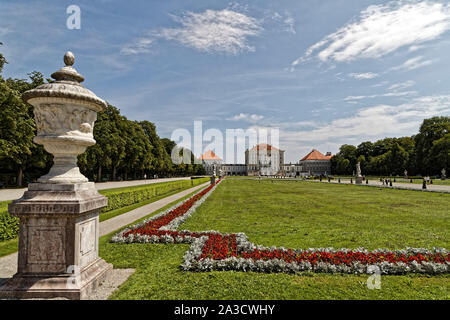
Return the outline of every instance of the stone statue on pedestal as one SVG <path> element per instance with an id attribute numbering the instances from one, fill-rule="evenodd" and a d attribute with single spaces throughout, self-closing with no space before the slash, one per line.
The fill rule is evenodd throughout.
<path id="1" fill-rule="evenodd" d="M 356 165 L 356 169 L 355 184 L 362 184 L 363 178 L 361 174 L 360 162 L 359 161 Z"/>
<path id="2" fill-rule="evenodd" d="M 446 178 L 446 169 L 444 168 L 441 170 L 441 174 L 442 180 L 445 180 Z"/>

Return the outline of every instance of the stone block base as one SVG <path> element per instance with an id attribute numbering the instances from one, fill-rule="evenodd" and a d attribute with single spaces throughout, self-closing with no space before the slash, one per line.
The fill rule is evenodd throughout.
<path id="1" fill-rule="evenodd" d="M 363 177 L 356 177 L 355 179 L 355 183 L 358 184 L 362 184 L 363 180 Z"/>
<path id="2" fill-rule="evenodd" d="M 63 274 L 16 274 L 2 286 L 0 288 L 0 299 L 20 299 L 43 298 L 56 298 L 60 297 L 75 300 L 85 299 L 94 291 L 98 288 L 103 281 L 107 279 L 113 268 L 111 264 L 106 263 L 104 260 L 99 258 L 89 265 L 85 267 L 77 274 L 77 270 L 72 274 L 65 273 Z"/>

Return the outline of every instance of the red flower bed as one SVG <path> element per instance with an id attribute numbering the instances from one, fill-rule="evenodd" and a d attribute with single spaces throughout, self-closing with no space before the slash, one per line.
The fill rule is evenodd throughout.
<path id="1" fill-rule="evenodd" d="M 167 214 L 157 219 L 150 221 L 143 226 L 139 228 L 126 232 L 123 236 L 126 237 L 131 234 L 150 235 L 148 236 L 157 235 L 155 236 L 169 235 L 173 237 L 190 235 L 192 237 L 199 237 L 206 234 L 198 233 L 191 233 L 187 234 L 176 231 L 172 231 L 158 230 L 162 227 L 170 223 L 174 219 L 183 215 L 201 198 L 213 188 L 213 184 L 199 193 L 195 195 L 178 207 L 174 209 Z"/>

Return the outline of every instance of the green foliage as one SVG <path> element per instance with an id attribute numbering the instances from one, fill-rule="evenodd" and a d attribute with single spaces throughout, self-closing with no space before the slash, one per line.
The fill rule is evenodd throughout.
<path id="1" fill-rule="evenodd" d="M 15 238 L 17 236 L 19 229 L 19 219 L 16 217 L 11 216 L 8 212 L 7 208 L 8 204 L 11 201 L 7 201 L 3 202 L 0 202 L 0 241 L 3 241 Z"/>
<path id="2" fill-rule="evenodd" d="M 356 162 L 360 161 L 363 174 L 368 175 L 403 175 L 406 169 L 409 175 L 440 175 L 441 170 L 444 168 L 449 172 L 450 164 L 450 117 L 435 117 L 433 118 L 424 120 L 419 133 L 414 137 L 387 138 L 379 140 L 374 143 L 368 141 L 362 143 L 356 147 L 348 145 L 341 146 L 340 151 L 332 159 L 332 170 L 333 174 L 352 174 L 355 168 Z"/>
<path id="3" fill-rule="evenodd" d="M 422 167 L 425 174 L 432 174 L 438 172 L 443 168 L 449 169 L 448 154 L 449 150 L 448 145 L 448 137 L 444 138 L 450 133 L 450 117 L 432 117 L 434 118 L 424 120 L 423 124 L 421 125 L 419 133 L 415 136 L 416 148 L 416 159 L 418 166 Z"/>
<path id="4" fill-rule="evenodd" d="M 51 160 L 51 156 L 40 146 L 33 143 L 33 138 L 36 133 L 36 129 L 31 106 L 23 102 L 20 95 L 27 90 L 34 88 L 44 82 L 42 74 L 36 72 L 29 74 L 30 81 L 19 79 L 10 79 L 4 80 L 0 78 L 0 170 L 14 172 L 17 174 L 17 185 L 21 187 L 25 170 L 33 171 L 33 173 L 27 175 L 29 181 L 36 177 L 34 172 L 38 172 L 37 176 L 43 174 L 39 169 L 46 168 Z"/>
<path id="5" fill-rule="evenodd" d="M 173 165 L 168 149 L 176 145 L 173 141 L 166 139 L 160 139 L 156 132 L 156 128 L 154 124 L 148 121 L 130 121 L 124 116 L 120 115 L 120 110 L 109 104 L 105 111 L 99 113 L 94 128 L 94 138 L 98 144 L 88 148 L 86 152 L 78 157 L 78 162 L 81 172 L 92 180 L 103 181 L 106 172 L 110 178 L 105 180 L 116 180 L 120 177 L 125 180 L 132 179 L 141 179 L 145 176 L 149 177 L 158 176 L 186 176 L 196 174 L 204 174 L 203 166 L 199 164 L 187 165 L 183 164 Z"/>
<path id="6" fill-rule="evenodd" d="M 0 74 L 2 73 L 3 69 L 4 66 L 7 62 L 4 56 L 0 53 Z M 0 46 L 4 44 L 0 42 Z M 1 75 L 0 77 L 1 79 Z"/>

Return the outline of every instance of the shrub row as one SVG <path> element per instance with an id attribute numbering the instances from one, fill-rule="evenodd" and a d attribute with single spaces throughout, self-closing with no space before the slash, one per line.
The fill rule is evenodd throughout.
<path id="1" fill-rule="evenodd" d="M 210 178 L 198 178 L 200 179 L 173 181 L 175 182 L 166 182 L 147 185 L 115 189 L 109 189 L 98 191 L 102 194 L 108 197 L 108 206 L 100 212 L 106 212 L 134 204 L 143 201 L 148 200 L 154 197 L 185 188 L 193 187 L 204 183 L 210 180 Z M 0 202 L 0 241 L 12 239 L 17 237 L 19 229 L 19 219 L 10 215 L 7 208 L 10 201 Z"/>
<path id="2" fill-rule="evenodd" d="M 0 241 L 3 241 L 15 238 L 17 236 L 19 229 L 19 218 L 11 216 L 8 212 L 7 208 L 8 204 L 11 201 L 3 201 L 5 202 L 0 202 Z"/>
<path id="3" fill-rule="evenodd" d="M 202 179 L 183 180 L 171 182 L 167 182 L 135 187 L 105 190 L 99 192 L 108 198 L 108 206 L 101 211 L 102 213 L 117 209 L 137 203 L 148 200 L 154 197 L 185 188 L 192 187 L 208 182 L 210 178 L 200 178 Z"/>

